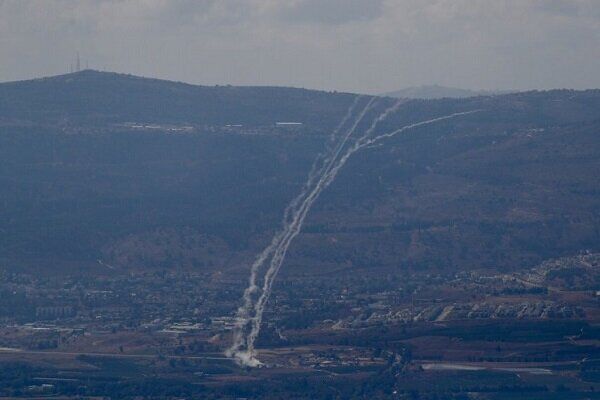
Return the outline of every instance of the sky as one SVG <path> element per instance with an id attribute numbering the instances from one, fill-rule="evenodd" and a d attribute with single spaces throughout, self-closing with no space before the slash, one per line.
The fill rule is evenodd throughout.
<path id="1" fill-rule="evenodd" d="M 435 84 L 471 89 L 514 90 L 561 88 L 600 88 L 600 0 L 81 0 L 0 0 L 0 81 L 11 81 L 67 73 L 79 50 L 84 67 L 87 61 L 90 68 L 202 84 L 273 85 L 368 93 L 381 93 L 412 86 Z"/>

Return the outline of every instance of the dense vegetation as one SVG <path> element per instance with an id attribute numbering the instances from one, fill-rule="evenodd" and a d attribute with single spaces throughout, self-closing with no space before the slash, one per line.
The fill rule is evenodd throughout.
<path id="1" fill-rule="evenodd" d="M 353 101 L 351 95 L 278 88 L 201 87 L 84 70 L 79 74 L 0 85 L 0 250 L 6 267 L 54 270 L 70 265 L 87 266 L 99 259 L 125 267 L 170 267 L 176 265 L 219 269 L 246 263 L 267 241 L 280 220 L 285 205 L 301 187 L 314 157 L 323 148 L 325 137 Z M 457 269 L 486 267 L 500 269 L 528 267 L 550 257 L 573 254 L 584 249 L 598 250 L 600 231 L 599 163 L 600 91 L 551 91 L 456 100 L 410 101 L 380 125 L 379 132 L 387 132 L 405 124 L 459 111 L 482 110 L 472 115 L 418 128 L 357 154 L 316 204 L 298 241 L 292 247 L 286 269 L 302 271 L 357 267 Z M 172 134 L 134 130 L 114 125 L 133 121 L 179 124 L 195 123 L 195 133 Z M 232 122 L 266 127 L 262 134 L 226 133 L 214 128 Z M 307 128 L 299 133 L 268 128 L 277 120 L 306 121 Z M 364 132 L 371 120 L 393 100 L 384 98 L 358 129 Z"/>

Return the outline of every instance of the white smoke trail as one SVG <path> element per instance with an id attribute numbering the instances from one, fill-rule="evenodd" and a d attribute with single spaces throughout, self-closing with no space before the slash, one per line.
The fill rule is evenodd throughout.
<path id="1" fill-rule="evenodd" d="M 227 355 L 236 357 L 240 363 L 253 366 L 259 364 L 254 355 L 254 343 L 259 332 L 265 305 L 270 293 L 273 280 L 282 263 L 290 243 L 298 233 L 306 215 L 321 190 L 328 174 L 334 166 L 335 162 L 341 151 L 368 111 L 372 109 L 375 99 L 374 97 L 368 102 L 340 142 L 332 150 L 332 154 L 326 154 L 321 168 L 313 168 L 310 174 L 304 189 L 292 202 L 286 210 L 286 215 L 291 209 L 293 217 L 291 221 L 285 216 L 283 229 L 273 239 L 270 245 L 262 252 L 253 265 L 251 275 L 250 284 L 244 295 L 244 305 L 238 309 L 238 317 L 232 346 L 227 350 Z M 262 265 L 268 258 L 271 253 L 274 253 L 263 281 L 263 287 L 259 298 L 252 309 L 254 316 L 250 316 L 253 294 L 257 292 L 256 279 L 258 271 Z M 393 110 L 390 108 L 372 124 L 368 131 L 370 133 L 374 128 L 375 124 Z M 319 180 L 314 188 L 308 193 L 312 183 L 318 175 Z M 251 323 L 251 330 L 244 339 L 247 323 Z M 350 116 L 351 110 L 344 119 L 345 120 Z M 300 209 L 294 208 L 300 202 Z M 343 120 L 338 129 L 344 126 Z M 246 351 L 241 351 L 244 346 Z"/>
<path id="2" fill-rule="evenodd" d="M 245 326 L 250 322 L 254 322 L 257 318 L 250 318 L 250 311 L 256 307 L 252 307 L 252 294 L 256 292 L 258 288 L 255 283 L 258 270 L 273 251 L 281 246 L 281 242 L 285 239 L 286 233 L 290 231 L 290 226 L 296 223 L 296 218 L 289 220 L 288 213 L 297 214 L 296 206 L 302 201 L 303 202 L 307 192 L 316 176 L 321 176 L 323 167 L 330 165 L 329 161 L 336 157 L 326 156 L 325 155 L 322 168 L 313 168 L 302 192 L 292 202 L 286 209 L 286 215 L 284 219 L 283 229 L 274 237 L 271 243 L 261 254 L 253 265 L 251 276 L 251 283 L 246 291 L 244 306 L 238 310 L 238 325 L 234 337 L 234 345 L 229 349 L 228 354 L 235 354 L 242 346 L 247 345 L 248 337 L 244 338 Z M 343 142 L 344 143 L 347 138 L 356 128 L 359 122 L 370 108 L 374 98 L 372 98 L 370 102 L 365 106 L 358 119 L 349 130 Z M 339 130 L 344 125 L 346 120 L 351 116 L 352 110 L 350 110 L 338 128 Z M 318 169 L 320 173 L 314 173 Z M 356 103 L 350 108 L 354 108 Z M 335 136 L 336 132 L 331 135 Z M 338 152 L 333 155 L 337 156 Z"/>
<path id="3" fill-rule="evenodd" d="M 314 160 L 302 191 L 292 201 L 285 211 L 284 222 L 290 216 L 291 212 L 301 201 L 310 187 L 313 183 L 315 178 L 320 175 L 320 173 L 329 160 L 328 154 L 332 151 L 331 147 L 337 135 L 349 120 L 359 102 L 364 96 L 355 96 L 353 103 L 351 104 L 346 113 L 336 128 L 331 133 L 326 144 L 326 150 L 318 155 L 316 159 Z"/>
<path id="4" fill-rule="evenodd" d="M 332 181 L 337 173 L 337 172 L 346 162 L 349 157 L 357 151 L 369 146 L 377 143 L 384 139 L 392 137 L 408 130 L 416 128 L 420 126 L 427 125 L 437 122 L 482 111 L 483 110 L 471 110 L 473 111 L 460 112 L 451 114 L 433 119 L 407 125 L 394 131 L 371 138 L 368 137 L 370 132 L 366 134 L 354 143 L 354 144 L 342 157 L 336 165 L 337 170 L 335 170 L 330 178 Z"/>
<path id="5" fill-rule="evenodd" d="M 255 315 L 252 321 L 252 329 L 247 339 L 247 351 L 253 354 L 254 350 L 254 343 L 259 333 L 265 306 L 269 298 L 274 280 L 282 264 L 290 244 L 300 231 L 308 212 L 324 188 L 328 186 L 335 177 L 341 166 L 336 160 L 344 146 L 373 103 L 372 98 L 344 138 L 338 145 L 326 168 L 321 175 L 318 182 L 298 209 L 293 222 L 287 231 L 280 245 L 276 249 L 274 254 L 271 259 L 270 266 L 266 273 L 261 294 L 254 307 Z M 397 101 L 393 106 L 388 108 L 375 119 L 365 133 L 363 137 L 370 135 L 374 130 L 379 122 L 386 118 L 389 114 L 397 110 L 401 102 Z M 346 153 L 345 158 L 350 157 Z"/>
<path id="6" fill-rule="evenodd" d="M 314 161 L 303 189 L 290 203 L 285 209 L 282 224 L 283 228 L 275 235 L 269 245 L 258 255 L 251 268 L 248 286 L 244 292 L 243 297 L 243 304 L 238 308 L 236 325 L 234 329 L 233 345 L 225 352 L 230 357 L 237 353 L 245 344 L 245 327 L 250 321 L 250 312 L 253 308 L 253 295 L 258 291 L 257 280 L 260 269 L 278 246 L 293 220 L 290 220 L 291 216 L 303 199 L 313 183 L 316 177 L 321 175 L 320 172 L 328 162 L 330 158 L 325 152 Z M 345 115 L 330 136 L 327 145 L 329 147 L 339 132 L 346 124 L 352 115 L 362 96 L 356 96 L 353 102 Z"/>
<path id="7" fill-rule="evenodd" d="M 279 271 L 287 253 L 290 244 L 300 231 L 308 212 L 323 190 L 333 182 L 339 171 L 345 164 L 351 155 L 363 148 L 384 139 L 416 127 L 475 112 L 480 110 L 456 113 L 417 123 L 411 124 L 386 134 L 370 138 L 378 123 L 399 107 L 400 101 L 386 110 L 376 118 L 362 136 L 338 159 L 340 153 L 355 130 L 366 114 L 372 107 L 375 98 L 372 98 L 362 111 L 342 140 L 336 145 L 332 154 L 324 157 L 324 167 L 319 168 L 313 167 L 303 190 L 294 200 L 286 210 L 286 223 L 283 230 L 276 235 L 271 243 L 261 254 L 253 266 L 257 264 L 256 272 L 272 253 L 269 265 L 264 277 L 262 289 L 259 297 L 252 308 L 252 294 L 258 290 L 256 283 L 256 273 L 251 280 L 251 286 L 247 289 L 249 296 L 244 295 L 245 303 L 238 311 L 238 326 L 234 335 L 234 342 L 227 354 L 236 357 L 239 363 L 249 366 L 261 365 L 255 356 L 254 343 L 259 333 L 265 307 L 271 292 L 273 282 Z M 250 322 L 252 328 L 245 338 L 246 328 Z M 319 178 L 313 188 L 309 191 L 313 182 L 318 176 Z M 254 315 L 249 315 L 252 310 Z M 344 120 L 339 126 L 343 126 Z M 287 215 L 288 209 L 291 214 Z"/>
<path id="8" fill-rule="evenodd" d="M 415 128 L 420 126 L 425 125 L 453 118 L 460 116 L 471 114 L 483 111 L 482 109 L 468 111 L 455 113 L 433 119 L 416 123 L 411 124 L 403 127 L 391 132 L 384 134 L 378 136 L 370 139 L 363 137 L 363 139 L 368 139 L 361 143 L 359 149 L 369 145 L 374 144 L 386 138 L 390 138 L 407 130 Z"/>

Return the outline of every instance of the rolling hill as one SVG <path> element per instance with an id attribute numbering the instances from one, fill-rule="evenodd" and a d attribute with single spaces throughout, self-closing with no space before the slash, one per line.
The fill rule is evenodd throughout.
<path id="1" fill-rule="evenodd" d="M 224 271 L 245 270 L 279 225 L 285 206 L 301 188 L 312 162 L 356 95 L 274 87 L 205 87 L 117 74 L 85 71 L 44 79 L 0 84 L 0 263 L 8 269 L 30 269 L 54 273 L 73 270 L 93 271 L 98 259 L 120 268 L 200 268 Z M 384 133 L 412 123 L 461 111 L 478 110 L 475 114 L 413 129 L 355 155 L 329 189 L 317 201 L 298 240 L 291 247 L 285 270 L 289 273 L 334 271 L 340 268 L 357 268 L 364 271 L 403 270 L 455 271 L 482 268 L 509 270 L 529 267 L 549 258 L 576 254 L 585 249 L 600 251 L 600 139 L 600 91 L 567 90 L 457 99 L 405 101 L 378 126 L 376 133 Z M 356 131 L 364 132 L 379 113 L 394 103 L 390 98 L 378 99 Z M 291 129 L 274 125 L 279 121 L 303 122 L 302 129 Z"/>

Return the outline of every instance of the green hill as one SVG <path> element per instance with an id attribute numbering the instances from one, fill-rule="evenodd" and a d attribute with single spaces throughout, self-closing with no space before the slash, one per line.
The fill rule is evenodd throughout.
<path id="1" fill-rule="evenodd" d="M 58 271 L 73 268 L 93 268 L 98 258 L 123 268 L 172 268 L 178 266 L 221 270 L 245 268 L 278 226 L 285 206 L 301 188 L 315 156 L 324 148 L 325 139 L 344 114 L 356 95 L 283 88 L 241 87 L 207 87 L 90 71 L 75 74 L 0 85 L 0 260 L 6 268 L 35 268 L 41 271 Z M 564 90 L 461 99 L 407 101 L 378 127 L 377 133 L 388 132 L 406 124 L 466 110 L 482 110 L 471 115 L 418 128 L 355 155 L 329 189 L 320 197 L 286 260 L 286 271 L 326 271 L 338 268 L 462 270 L 471 268 L 518 269 L 551 257 L 574 254 L 583 249 L 600 250 L 600 137 L 600 91 L 569 91 Z M 381 98 L 357 131 L 363 133 L 377 115 L 394 101 Z M 193 131 L 174 134 L 160 124 L 193 124 Z M 302 130 L 274 127 L 276 121 L 304 122 Z M 156 123 L 160 127 L 152 130 L 135 129 L 125 122 Z M 233 130 L 223 125 L 244 124 Z"/>

